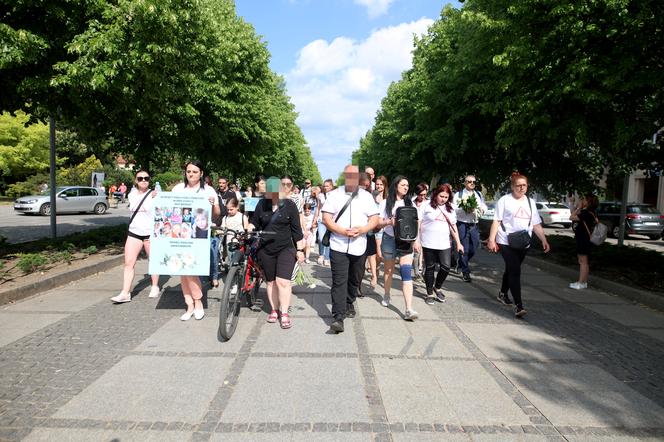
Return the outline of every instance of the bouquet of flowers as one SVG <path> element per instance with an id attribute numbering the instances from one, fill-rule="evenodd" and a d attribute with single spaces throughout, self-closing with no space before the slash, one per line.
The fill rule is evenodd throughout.
<path id="1" fill-rule="evenodd" d="M 316 283 L 312 280 L 310 276 L 305 273 L 302 267 L 299 263 L 296 263 L 291 279 L 292 285 L 307 285 L 308 288 L 316 288 Z"/>
<path id="2" fill-rule="evenodd" d="M 468 214 L 473 214 L 479 218 L 482 214 L 476 197 L 474 193 L 464 197 L 458 202 L 458 206 Z"/>

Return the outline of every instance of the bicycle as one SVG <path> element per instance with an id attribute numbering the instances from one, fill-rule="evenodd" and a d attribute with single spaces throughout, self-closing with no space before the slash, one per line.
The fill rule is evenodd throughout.
<path id="1" fill-rule="evenodd" d="M 242 298 L 246 299 L 249 308 L 253 311 L 261 311 L 263 306 L 263 300 L 257 297 L 260 286 L 265 279 L 262 270 L 256 261 L 256 255 L 258 240 L 263 236 L 275 233 L 262 231 L 250 232 L 240 232 L 229 229 L 218 229 L 219 235 L 226 236 L 227 240 L 228 255 L 230 256 L 230 264 L 225 278 L 221 296 L 218 336 L 225 341 L 230 340 L 237 327 Z M 220 266 L 224 264 L 220 260 Z"/>

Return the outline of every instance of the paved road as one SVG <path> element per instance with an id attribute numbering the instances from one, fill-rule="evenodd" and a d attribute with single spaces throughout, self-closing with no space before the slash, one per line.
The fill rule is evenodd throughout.
<path id="1" fill-rule="evenodd" d="M 449 302 L 428 307 L 420 298 L 414 302 L 421 318 L 412 323 L 402 321 L 403 299 L 393 290 L 393 307 L 384 308 L 364 280 L 366 297 L 357 301 L 358 317 L 347 320 L 345 334 L 327 334 L 330 317 L 330 269 L 310 264 L 306 269 L 319 283 L 315 289 L 295 287 L 292 330 L 265 323 L 266 312 L 254 313 L 243 308 L 237 333 L 229 343 L 216 340 L 219 300 L 215 291 L 207 294 L 206 318 L 182 323 L 178 318 L 185 308 L 177 278 L 164 278 L 167 289 L 159 299 L 147 298 L 148 286 L 140 285 L 131 304 L 111 305 L 107 299 L 118 292 L 121 267 L 0 309 L 0 440 L 118 440 L 307 441 L 311 440 L 378 441 L 607 441 L 662 440 L 664 432 L 664 315 L 595 289 L 579 292 L 566 288 L 568 281 L 526 263 L 523 269 L 525 307 L 530 311 L 523 321 L 514 319 L 511 309 L 498 304 L 494 298 L 502 269 L 500 257 L 482 252 L 475 259 L 473 283 L 467 284 L 452 275 L 444 285 Z"/>
<path id="2" fill-rule="evenodd" d="M 50 237 L 50 217 L 38 215 L 27 215 L 15 212 L 12 205 L 4 205 L 0 206 L 0 235 L 5 236 L 11 244 L 29 241 L 46 237 Z M 104 215 L 84 214 L 63 214 L 57 216 L 57 232 L 58 236 L 84 231 L 103 226 L 127 223 L 130 215 L 125 204 L 115 209 L 109 209 Z"/>

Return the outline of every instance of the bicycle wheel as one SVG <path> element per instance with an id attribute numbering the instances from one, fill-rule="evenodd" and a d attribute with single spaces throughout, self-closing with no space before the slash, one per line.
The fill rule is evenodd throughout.
<path id="1" fill-rule="evenodd" d="M 218 334 L 221 339 L 225 341 L 229 340 L 235 332 L 239 318 L 240 303 L 242 283 L 241 267 L 234 266 L 230 268 L 225 280 L 221 298 L 220 317 L 219 319 Z"/>

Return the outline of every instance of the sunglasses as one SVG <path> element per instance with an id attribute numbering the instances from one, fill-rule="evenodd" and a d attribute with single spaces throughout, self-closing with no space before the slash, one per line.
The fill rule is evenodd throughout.
<path id="1" fill-rule="evenodd" d="M 148 176 L 137 176 L 136 179 L 137 182 L 139 182 L 143 181 L 148 182 L 150 181 L 150 177 Z"/>
<path id="2" fill-rule="evenodd" d="M 287 182 L 281 182 L 281 185 L 285 187 L 290 187 L 294 184 Z"/>
<path id="3" fill-rule="evenodd" d="M 470 184 L 474 184 L 477 182 L 473 180 L 466 180 L 466 183 Z"/>

